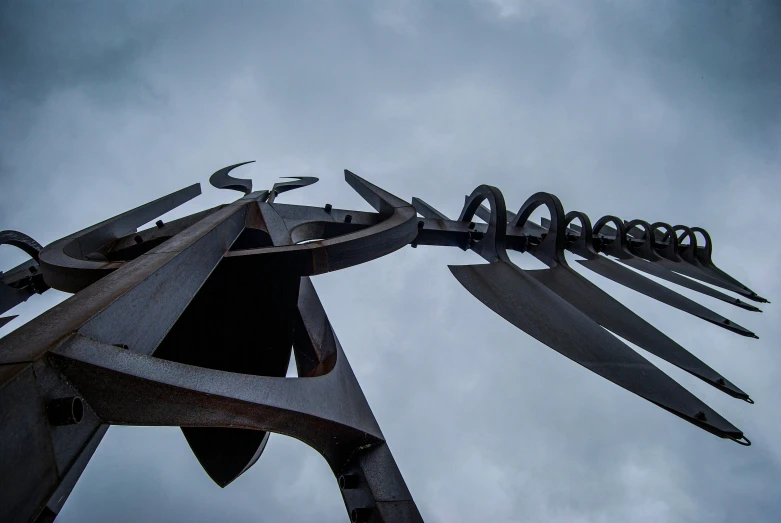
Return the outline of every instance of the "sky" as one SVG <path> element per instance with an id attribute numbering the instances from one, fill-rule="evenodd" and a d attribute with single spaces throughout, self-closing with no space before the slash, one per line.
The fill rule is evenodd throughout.
<path id="1" fill-rule="evenodd" d="M 761 340 L 739 337 L 589 273 L 588 277 L 751 395 L 755 406 L 736 400 L 639 349 L 642 354 L 746 433 L 754 445 L 748 449 L 712 436 L 585 370 L 518 330 L 477 301 L 451 275 L 446 265 L 483 262 L 475 253 L 436 247 L 406 248 L 379 260 L 312 279 L 424 519 L 434 522 L 775 522 L 781 510 L 781 423 L 777 403 L 781 393 L 780 247 L 773 233 L 781 218 L 781 8 L 776 1 L 567 1 L 517 0 L 345 2 L 4 1 L 0 10 L 0 229 L 22 230 L 43 244 L 198 181 L 204 194 L 163 218 L 186 215 L 239 197 L 208 185 L 209 174 L 226 165 L 255 159 L 234 174 L 252 178 L 256 188 L 268 188 L 282 176 L 318 176 L 319 184 L 282 195 L 278 202 L 371 210 L 342 179 L 345 167 L 407 201 L 415 195 L 456 218 L 466 195 L 483 182 L 499 187 L 512 211 L 538 190 L 558 194 L 566 210 L 583 210 L 594 220 L 605 214 L 703 226 L 713 237 L 715 263 L 771 301 L 760 315 L 676 289 L 757 333 Z M 324 460 L 304 443 L 274 434 L 258 464 L 223 490 L 202 471 L 178 428 L 111 427 L 57 521 L 257 521 L 326 522 L 347 520 L 337 484 Z M 68 296 L 52 289 L 13 310 L 21 316 L 0 330 L 2 336 Z M 19 250 L 0 246 L 0 269 L 7 270 L 26 258 Z M 525 269 L 542 266 L 528 255 L 512 256 Z"/>

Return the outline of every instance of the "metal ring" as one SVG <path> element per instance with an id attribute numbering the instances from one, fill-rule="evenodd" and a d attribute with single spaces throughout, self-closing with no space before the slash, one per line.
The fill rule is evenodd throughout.
<path id="1" fill-rule="evenodd" d="M 732 436 L 728 435 L 727 434 L 727 439 L 729 439 L 735 442 L 740 445 L 745 446 L 751 446 L 751 441 L 744 435 L 741 436 L 741 438 L 736 438 Z"/>

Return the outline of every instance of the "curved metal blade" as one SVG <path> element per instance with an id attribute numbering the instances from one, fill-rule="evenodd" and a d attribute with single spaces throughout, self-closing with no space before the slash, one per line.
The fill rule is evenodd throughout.
<path id="1" fill-rule="evenodd" d="M 252 192 L 252 180 L 248 179 L 241 179 L 230 176 L 229 173 L 237 167 L 251 163 L 255 161 L 248 161 L 235 164 L 221 169 L 212 174 L 209 179 L 211 185 L 219 189 L 225 189 L 234 190 L 248 194 Z"/>
<path id="2" fill-rule="evenodd" d="M 760 296 L 736 279 L 721 269 L 711 262 L 707 264 L 702 263 L 697 267 L 700 267 L 702 271 L 711 275 L 743 290 L 740 294 L 747 297 L 752 300 L 762 303 L 771 303 L 765 298 Z"/>
<path id="3" fill-rule="evenodd" d="M 693 262 L 682 260 L 678 262 L 662 258 L 654 262 L 670 270 L 678 273 L 721 288 L 738 294 L 743 296 L 750 297 L 750 293 L 732 284 L 728 283 L 717 277 L 708 273 L 698 262 Z"/>
<path id="4" fill-rule="evenodd" d="M 758 338 L 754 333 L 714 312 L 694 301 L 662 285 L 620 265 L 612 259 L 605 256 L 600 256 L 595 253 L 590 256 L 581 252 L 575 254 L 588 257 L 587 260 L 577 260 L 580 264 L 589 269 L 620 284 L 674 307 L 699 317 L 705 320 L 742 335 L 750 337 Z M 658 267 L 656 272 L 661 277 L 670 277 L 685 284 L 687 279 Z M 575 224 L 570 224 L 568 230 L 577 235 L 581 234 L 582 228 Z M 734 299 L 716 291 L 716 297 L 728 299 L 730 304 L 736 304 Z M 754 307 L 737 300 L 749 310 L 759 310 Z M 550 228 L 550 221 L 543 218 L 542 223 L 546 228 Z M 693 282 L 696 289 L 701 291 L 707 288 Z M 604 229 L 616 230 L 609 226 L 604 226 Z M 656 231 L 657 236 L 662 234 Z M 631 257 L 627 252 L 627 258 Z"/>
<path id="5" fill-rule="evenodd" d="M 591 371 L 706 430 L 721 437 L 742 438 L 742 432 L 648 361 L 523 271 L 506 263 L 498 263 L 449 267 L 452 273 L 469 292 L 499 315 L 531 336 Z"/>
<path id="6" fill-rule="evenodd" d="M 560 265 L 551 269 L 525 271 L 528 275 L 534 278 L 603 327 L 634 344 L 690 373 L 733 397 L 748 400 L 749 396 L 693 355 L 594 284 L 567 266 Z"/>
<path id="7" fill-rule="evenodd" d="M 760 309 L 737 298 L 731 297 L 719 291 L 672 271 L 648 261 L 637 257 L 632 258 L 620 259 L 618 261 L 628 266 L 664 280 L 701 293 L 744 309 L 755 312 L 762 312 Z"/>
<path id="8" fill-rule="evenodd" d="M 315 177 L 302 177 L 297 176 L 293 177 L 284 177 L 282 178 L 295 180 L 296 181 L 274 183 L 271 192 L 278 194 L 313 184 L 319 181 L 319 178 Z"/>
<path id="9" fill-rule="evenodd" d="M 22 250 L 35 260 L 38 261 L 38 254 L 43 248 L 38 242 L 29 236 L 18 231 L 10 230 L 0 231 L 0 245 L 10 245 L 18 248 Z"/>
<path id="10" fill-rule="evenodd" d="M 426 202 L 414 196 L 411 201 L 411 202 L 417 213 L 426 218 L 430 218 L 444 220 L 449 220 L 449 218 L 442 213 Z"/>
<path id="11" fill-rule="evenodd" d="M 744 336 L 758 338 L 754 333 L 692 300 L 609 259 L 600 255 L 596 258 L 588 260 L 576 260 L 579 264 L 598 274 L 635 291 L 678 309 L 698 317 L 713 324 Z"/>

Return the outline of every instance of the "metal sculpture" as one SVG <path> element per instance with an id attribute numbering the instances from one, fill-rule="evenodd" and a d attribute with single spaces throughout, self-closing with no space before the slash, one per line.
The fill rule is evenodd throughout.
<path id="1" fill-rule="evenodd" d="M 622 285 L 742 336 L 756 337 L 750 330 L 642 275 L 641 271 L 754 312 L 757 308 L 713 288 L 717 287 L 757 302 L 768 302 L 713 264 L 711 239 L 704 229 L 604 216 L 593 225 L 583 212 L 566 213 L 555 195 L 537 192 L 515 214 L 508 212 L 500 190 L 483 184 L 468 197 L 458 220 L 451 220 L 417 197 L 410 204 L 346 170 L 345 179 L 377 212 L 366 212 L 275 203 L 279 194 L 315 183 L 317 178 L 299 177 L 253 193 L 251 180 L 234 178 L 229 173 L 244 162 L 218 170 L 209 178 L 213 186 L 243 192 L 240 200 L 140 231 L 139 227 L 200 194 L 195 184 L 42 247 L 21 232 L 0 231 L 0 243 L 22 248 L 32 259 L 0 275 L 0 314 L 52 287 L 75 295 L 0 340 L 0 415 L 3 446 L 0 450 L 0 521 L 53 521 L 110 424 L 179 426 L 199 462 L 215 482 L 223 488 L 257 462 L 272 431 L 294 437 L 313 447 L 325 458 L 338 481 L 351 521 L 421 521 L 420 515 L 310 280 L 311 276 L 354 266 L 412 245 L 454 246 L 474 251 L 489 263 L 450 267 L 451 272 L 470 293 L 513 325 L 593 372 L 713 434 L 746 445 L 751 444 L 741 431 L 609 332 L 617 334 L 734 397 L 753 403 L 749 395 L 571 268 L 564 253 L 570 251 L 581 265 Z M 522 270 L 509 259 L 507 249 L 530 253 L 549 267 L 542 270 Z M 528 219 L 540 205 L 550 210 L 550 219 L 537 224 Z M 292 348 L 299 378 L 285 379 Z M 16 316 L 0 317 L 1 327 Z M 234 328 L 249 323 L 254 329 Z"/>

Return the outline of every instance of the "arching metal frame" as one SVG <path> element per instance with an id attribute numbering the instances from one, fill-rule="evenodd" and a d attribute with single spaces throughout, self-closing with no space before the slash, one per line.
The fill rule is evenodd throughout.
<path id="1" fill-rule="evenodd" d="M 750 330 L 644 276 L 643 272 L 753 312 L 759 309 L 721 291 L 725 290 L 758 303 L 767 301 L 713 264 L 711 236 L 701 228 L 604 216 L 593 225 L 583 212 L 566 212 L 554 194 L 536 193 L 515 214 L 508 212 L 501 191 L 482 184 L 467 198 L 458 220 L 451 220 L 417 197 L 408 203 L 346 170 L 345 179 L 377 212 L 280 204 L 275 199 L 285 192 L 315 183 L 317 178 L 299 177 L 253 193 L 252 182 L 229 175 L 244 162 L 218 170 L 209 178 L 213 186 L 243 192 L 240 200 L 139 231 L 140 227 L 201 193 L 197 183 L 42 247 L 26 235 L 13 231 L 0 231 L 0 243 L 22 248 L 32 259 L 0 275 L 0 314 L 52 287 L 75 295 L 0 340 L 0 521 L 53 521 L 110 425 L 178 426 L 208 475 L 223 488 L 258 461 L 272 432 L 295 437 L 318 451 L 333 469 L 351 521 L 422 521 L 420 515 L 310 280 L 312 276 L 357 265 L 411 245 L 453 246 L 474 251 L 488 263 L 450 267 L 451 272 L 470 293 L 513 325 L 589 370 L 713 434 L 746 445 L 751 443 L 737 428 L 616 337 L 610 331 L 705 381 L 726 394 L 752 403 L 749 395 L 570 267 L 564 251 L 577 255 L 579 264 L 622 285 L 737 334 L 756 338 Z M 549 268 L 523 271 L 510 260 L 507 249 L 532 254 Z M 528 218 L 540 206 L 548 208 L 551 218 L 537 225 Z M 293 353 L 299 378 L 284 378 Z M 1 327 L 16 316 L 0 317 Z"/>

